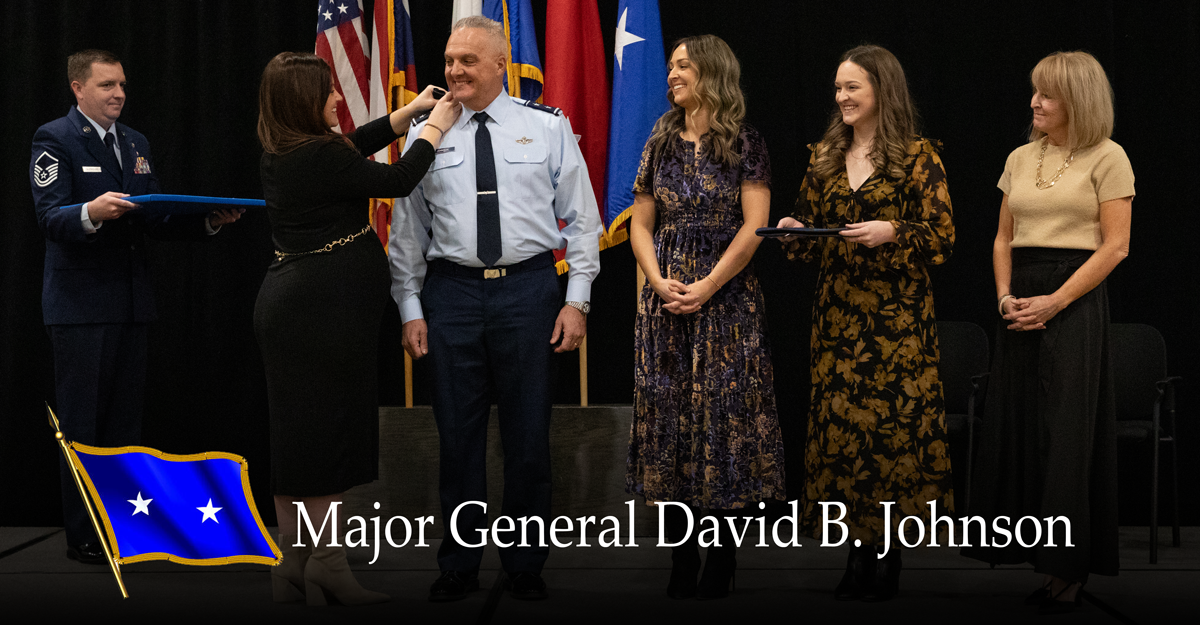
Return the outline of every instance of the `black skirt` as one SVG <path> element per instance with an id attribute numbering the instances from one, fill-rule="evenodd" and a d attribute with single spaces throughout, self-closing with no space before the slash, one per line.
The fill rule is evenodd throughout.
<path id="1" fill-rule="evenodd" d="M 377 239 L 369 233 L 330 252 L 290 258 L 272 263 L 258 294 L 254 314 L 254 325 L 266 372 L 270 417 L 272 494 L 305 497 L 336 494 L 378 478 L 378 347 L 381 321 L 389 296 L 390 280 L 386 256 Z"/>
<path id="2" fill-rule="evenodd" d="M 1007 547 L 978 547 L 978 534 L 972 533 L 974 547 L 963 549 L 963 555 L 995 564 L 1033 563 L 1036 571 L 1072 582 L 1086 582 L 1089 574 L 1116 575 L 1119 567 L 1117 502 L 1115 404 L 1109 356 L 1109 317 L 1106 284 L 1102 283 L 1047 321 L 1046 330 L 1019 332 L 1007 330 L 1008 321 L 1001 320 L 996 335 L 996 351 L 988 387 L 977 462 L 973 475 L 971 515 L 986 519 L 990 541 L 1004 539 L 991 533 L 994 517 L 1010 516 L 1009 530 L 1024 516 L 1035 516 L 1042 528 L 1042 539 L 1034 547 L 1022 547 L 1014 538 Z M 1054 293 L 1091 255 L 1092 251 L 1037 248 L 1012 249 L 1011 293 L 1019 298 Z M 1064 547 L 1065 533 L 1062 522 L 1054 524 L 1056 547 L 1047 546 L 1046 516 L 1070 519 L 1072 547 Z M 1032 523 L 1025 523 L 1026 544 L 1033 538 Z"/>

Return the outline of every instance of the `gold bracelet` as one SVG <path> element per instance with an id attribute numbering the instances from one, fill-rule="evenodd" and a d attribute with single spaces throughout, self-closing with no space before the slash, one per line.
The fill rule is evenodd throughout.
<path id="1" fill-rule="evenodd" d="M 716 284 L 717 289 L 721 289 L 721 285 L 714 280 L 709 276 L 706 275 L 705 278 L 710 280 L 715 286 Z"/>
<path id="2" fill-rule="evenodd" d="M 445 132 L 443 129 L 434 124 L 427 122 L 426 127 L 432 128 L 439 131 L 440 135 L 444 136 Z"/>

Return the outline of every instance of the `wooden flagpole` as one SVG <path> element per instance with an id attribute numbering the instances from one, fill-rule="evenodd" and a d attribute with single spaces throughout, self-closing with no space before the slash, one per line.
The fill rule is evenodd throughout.
<path id="1" fill-rule="evenodd" d="M 587 344 L 586 334 L 579 347 L 580 393 L 581 400 L 580 403 L 581 407 L 588 407 L 588 401 Z"/>
<path id="2" fill-rule="evenodd" d="M 413 362 L 411 357 L 406 350 L 404 353 L 404 370 L 405 392 L 405 408 L 413 408 L 413 385 L 412 374 Z"/>

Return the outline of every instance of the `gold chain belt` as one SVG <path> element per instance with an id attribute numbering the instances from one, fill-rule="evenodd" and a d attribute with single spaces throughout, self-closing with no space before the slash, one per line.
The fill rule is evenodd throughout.
<path id="1" fill-rule="evenodd" d="M 327 244 L 321 248 L 304 252 L 296 253 L 285 253 L 278 250 L 274 251 L 277 261 L 281 261 L 288 257 L 293 257 L 321 253 L 332 252 L 336 246 L 341 246 L 351 242 L 360 236 L 371 230 L 370 224 L 361 231 L 355 234 L 343 237 Z"/>

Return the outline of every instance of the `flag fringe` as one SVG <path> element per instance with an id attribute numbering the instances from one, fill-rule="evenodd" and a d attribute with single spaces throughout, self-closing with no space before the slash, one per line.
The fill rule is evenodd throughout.
<path id="1" fill-rule="evenodd" d="M 632 205 L 619 214 L 612 222 L 605 233 L 601 236 L 600 250 L 604 250 L 615 246 L 628 240 L 628 227 L 622 228 L 632 215 Z"/>

